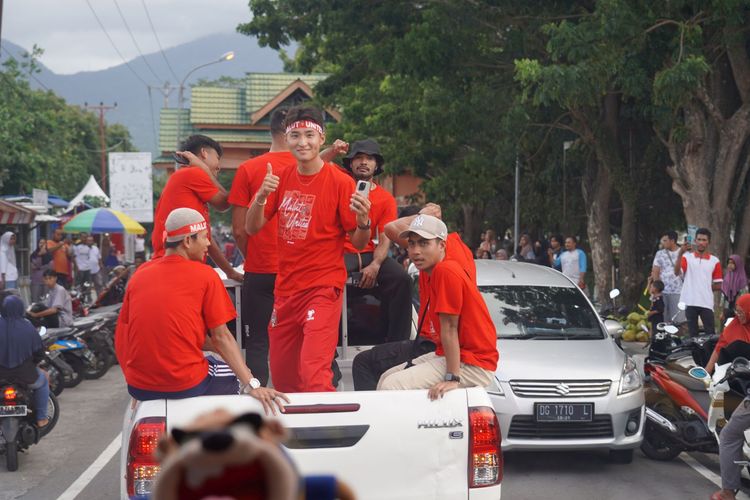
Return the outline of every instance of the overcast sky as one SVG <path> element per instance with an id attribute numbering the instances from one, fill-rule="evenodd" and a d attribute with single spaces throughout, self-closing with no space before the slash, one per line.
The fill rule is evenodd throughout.
<path id="1" fill-rule="evenodd" d="M 122 60 L 99 25 L 86 0 L 5 0 L 2 21 L 2 38 L 30 50 L 35 43 L 45 50 L 40 62 L 56 73 L 65 74 L 101 69 L 122 64 Z M 214 33 L 234 33 L 237 25 L 250 19 L 248 0 L 88 0 L 118 49 L 127 60 L 138 57 L 138 52 L 117 9 L 118 5 L 143 54 L 158 52 L 157 40 L 151 28 L 144 8 L 145 4 L 161 44 L 164 49 Z"/>

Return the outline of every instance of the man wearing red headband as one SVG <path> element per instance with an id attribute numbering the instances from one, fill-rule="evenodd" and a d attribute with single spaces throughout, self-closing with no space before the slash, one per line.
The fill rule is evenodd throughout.
<path id="1" fill-rule="evenodd" d="M 165 256 L 142 265 L 129 282 L 118 321 L 116 333 L 116 350 L 131 396 L 138 400 L 177 399 L 213 394 L 248 394 L 262 402 L 267 412 L 282 409 L 284 395 L 263 387 L 245 364 L 238 346 L 226 323 L 235 318 L 236 312 L 220 279 L 214 270 L 202 264 L 210 245 L 206 221 L 200 213 L 190 208 L 178 208 L 171 212 L 165 222 Z M 204 355 L 204 351 L 217 352 L 224 361 Z M 171 299 L 166 305 L 165 296 Z"/>
<path id="2" fill-rule="evenodd" d="M 325 141 L 324 122 L 320 109 L 299 106 L 289 110 L 285 121 L 287 146 L 297 160 L 296 167 L 286 169 L 280 176 L 275 175 L 271 164 L 267 164 L 267 173 L 248 210 L 246 218 L 246 230 L 251 236 L 259 232 L 267 221 L 277 215 L 279 270 L 276 280 L 274 308 L 269 325 L 270 359 L 271 378 L 275 387 L 286 392 L 333 391 L 331 366 L 338 339 L 338 326 L 341 315 L 342 295 L 346 274 L 343 259 L 345 236 L 349 234 L 354 248 L 363 249 L 370 237 L 369 200 L 356 193 L 353 180 L 336 166 L 321 159 L 320 150 Z"/>

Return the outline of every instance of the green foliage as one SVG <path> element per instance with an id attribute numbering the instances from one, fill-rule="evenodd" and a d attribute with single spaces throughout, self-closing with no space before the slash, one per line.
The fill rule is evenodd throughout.
<path id="1" fill-rule="evenodd" d="M 50 91 L 32 90 L 28 82 L 28 75 L 37 71 L 34 60 L 41 52 L 36 48 L 22 63 L 12 59 L 5 62 L 0 75 L 0 140 L 0 178 L 3 194 L 30 193 L 32 188 L 41 188 L 64 197 L 73 197 L 85 183 L 89 175 L 100 176 L 100 167 L 98 121 L 94 115 L 75 106 L 67 105 L 64 100 Z M 121 125 L 107 126 L 107 146 L 109 151 L 135 151 L 129 132 Z"/>

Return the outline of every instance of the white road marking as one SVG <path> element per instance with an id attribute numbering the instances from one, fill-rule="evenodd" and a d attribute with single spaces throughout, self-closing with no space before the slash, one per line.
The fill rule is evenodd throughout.
<path id="1" fill-rule="evenodd" d="M 687 453 L 684 452 L 679 455 L 680 459 L 705 478 L 712 482 L 719 488 L 721 488 L 721 477 L 710 470 Z M 750 500 L 750 496 L 741 491 L 736 496 L 737 499 Z"/>
<path id="2" fill-rule="evenodd" d="M 107 464 L 115 454 L 119 451 L 121 444 L 122 434 L 120 433 L 82 474 L 58 498 L 58 500 L 74 500 L 96 476 Z"/>

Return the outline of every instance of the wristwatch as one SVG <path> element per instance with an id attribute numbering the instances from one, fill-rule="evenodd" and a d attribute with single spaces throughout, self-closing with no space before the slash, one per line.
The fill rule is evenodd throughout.
<path id="1" fill-rule="evenodd" d="M 446 373 L 444 376 L 443 380 L 446 382 L 455 382 L 460 383 L 460 377 L 454 374 L 450 373 Z"/>
<path id="2" fill-rule="evenodd" d="M 241 386 L 240 390 L 240 394 L 248 394 L 253 390 L 257 389 L 261 387 L 261 385 L 260 381 L 256 378 L 251 378 L 248 383 Z"/>
<path id="3" fill-rule="evenodd" d="M 372 220 L 368 219 L 367 224 L 363 226 L 358 224 L 357 227 L 358 229 L 363 230 L 369 230 L 371 227 L 371 221 Z"/>

